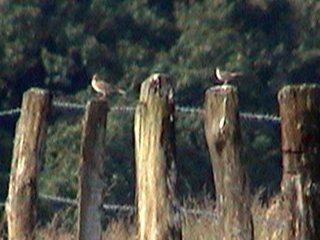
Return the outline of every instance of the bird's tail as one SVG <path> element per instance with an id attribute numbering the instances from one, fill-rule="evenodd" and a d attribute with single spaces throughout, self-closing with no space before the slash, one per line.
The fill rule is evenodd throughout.
<path id="1" fill-rule="evenodd" d="M 120 88 L 117 88 L 116 90 L 118 93 L 122 95 L 126 95 L 126 91 Z"/>
<path id="2" fill-rule="evenodd" d="M 230 73 L 231 77 L 242 77 L 244 74 L 241 72 L 234 72 Z"/>

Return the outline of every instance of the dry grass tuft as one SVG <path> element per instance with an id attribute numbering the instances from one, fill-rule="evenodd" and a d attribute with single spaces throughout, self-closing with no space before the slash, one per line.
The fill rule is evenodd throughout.
<path id="1" fill-rule="evenodd" d="M 198 217 L 193 216 L 191 217 L 184 218 L 183 223 L 183 239 L 194 240 L 209 240 L 218 239 L 217 236 L 217 230 L 218 226 L 216 222 L 211 219 L 203 217 L 200 218 Z"/>
<path id="2" fill-rule="evenodd" d="M 42 228 L 44 229 L 39 229 L 37 233 L 36 239 L 39 240 L 74 240 L 75 238 L 75 234 L 69 233 L 71 232 L 66 232 L 59 230 L 50 229 Z"/>
<path id="3" fill-rule="evenodd" d="M 120 220 L 122 219 L 118 220 L 115 220 L 110 223 L 109 224 L 106 230 L 103 235 L 103 240 L 133 240 L 135 239 L 136 231 L 135 225 L 126 220 Z"/>
<path id="4" fill-rule="evenodd" d="M 182 219 L 182 229 L 183 239 L 194 240 L 208 240 L 217 239 L 217 230 L 218 222 L 210 216 L 199 216 L 191 214 L 185 214 Z M 195 201 L 191 199 L 186 200 L 183 204 L 187 209 L 191 209 L 205 211 L 212 213 L 214 212 L 215 205 L 215 201 L 206 197 L 201 201 Z"/>
<path id="5" fill-rule="evenodd" d="M 263 206 L 258 202 L 254 202 L 252 208 L 253 215 L 254 219 L 254 227 L 255 239 L 268 240 L 274 240 L 283 239 L 284 235 L 285 227 L 285 223 L 284 221 L 286 218 L 285 212 L 283 206 L 283 201 L 280 196 L 275 196 L 269 200 L 267 204 Z"/>

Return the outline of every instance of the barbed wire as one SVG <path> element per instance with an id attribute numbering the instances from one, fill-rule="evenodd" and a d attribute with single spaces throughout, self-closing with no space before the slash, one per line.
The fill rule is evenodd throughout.
<path id="1" fill-rule="evenodd" d="M 66 204 L 76 206 L 78 205 L 77 200 L 74 199 L 57 196 L 50 195 L 46 194 L 39 194 L 40 198 L 45 200 L 63 204 Z M 135 211 L 135 207 L 130 205 L 108 204 L 103 204 L 102 207 L 105 211 L 130 212 L 134 213 L 133 212 Z M 187 209 L 183 207 L 181 207 L 179 212 L 186 214 L 198 215 L 216 218 L 216 214 L 213 213 L 208 211 L 193 209 Z"/>
<path id="2" fill-rule="evenodd" d="M 175 109 L 177 112 L 189 114 L 201 114 L 203 110 L 202 109 L 197 107 L 183 106 L 176 106 Z"/>
<path id="3" fill-rule="evenodd" d="M 77 200 L 69 198 L 58 196 L 56 196 L 45 194 L 40 193 L 39 196 L 39 198 L 49 201 L 56 202 L 56 203 L 60 203 L 64 204 L 73 205 L 77 206 Z"/>
<path id="4" fill-rule="evenodd" d="M 213 211 L 204 210 L 196 209 L 188 209 L 184 207 L 180 207 L 180 213 L 184 214 L 185 215 L 193 215 L 197 217 L 204 217 L 212 219 L 215 221 L 218 221 L 218 216 L 217 212 Z M 74 206 L 78 206 L 78 204 L 77 200 L 69 198 L 59 196 L 55 196 L 46 194 L 39 194 L 39 197 L 44 200 L 62 204 L 65 204 Z M 271 226 L 277 227 L 284 228 L 286 227 L 286 223 L 284 220 L 276 219 L 271 219 L 264 216 L 257 215 L 253 215 L 253 218 L 254 222 L 263 224 L 266 223 Z M 102 207 L 105 211 L 124 212 L 126 212 L 130 214 L 134 213 L 135 209 L 135 207 L 130 205 L 108 204 L 103 204 Z M 4 208 L 6 204 L 4 202 L 0 202 L 0 208 Z"/>
<path id="5" fill-rule="evenodd" d="M 81 113 L 85 111 L 85 107 L 87 107 L 83 104 L 73 103 L 57 101 L 54 101 L 53 104 L 54 110 L 61 112 L 77 113 Z"/>
<path id="6" fill-rule="evenodd" d="M 111 111 L 114 112 L 134 112 L 136 108 L 133 106 L 113 106 L 112 108 L 111 106 Z"/>
<path id="7" fill-rule="evenodd" d="M 74 205 L 72 206 L 77 206 L 77 200 L 74 199 L 57 196 L 50 195 L 46 194 L 39 194 L 40 198 L 45 200 L 63 204 Z M 106 204 L 103 204 L 102 207 L 105 211 L 111 211 L 134 212 L 136 207 L 129 205 L 107 204 Z M 213 212 L 203 210 L 195 209 L 189 209 L 182 207 L 180 207 L 180 212 L 185 214 L 189 214 L 199 216 L 203 216 L 210 217 L 216 219 L 217 219 L 217 215 Z"/>
<path id="8" fill-rule="evenodd" d="M 180 207 L 179 209 L 181 214 L 185 216 L 190 215 L 192 215 L 196 217 L 205 217 L 213 220 L 214 221 L 218 221 L 219 217 L 218 213 L 215 211 L 204 210 L 198 209 L 189 209 L 184 207 Z M 267 218 L 267 217 L 255 214 L 253 217 L 254 222 L 263 224 L 267 224 L 271 226 L 282 228 L 286 228 L 286 223 L 284 220 Z M 63 204 L 71 205 L 76 206 L 78 205 L 77 200 L 74 199 L 57 196 L 50 195 L 46 194 L 39 194 L 40 198 L 45 200 Z M 105 211 L 122 212 L 126 212 L 130 214 L 135 213 L 133 212 L 137 209 L 135 207 L 130 205 L 108 204 L 103 204 L 102 207 Z"/>
<path id="9" fill-rule="evenodd" d="M 261 121 L 266 122 L 273 124 L 279 124 L 280 122 L 280 117 L 272 115 L 266 114 L 260 114 L 244 112 L 245 113 L 240 113 L 240 118 L 241 118 L 245 120 Z"/>
<path id="10" fill-rule="evenodd" d="M 218 214 L 214 211 L 203 210 L 197 209 L 188 209 L 184 207 L 180 207 L 180 213 L 184 214 L 185 215 L 193 215 L 197 217 L 204 217 L 212 219 L 215 221 L 219 220 L 218 219 Z"/>
<path id="11" fill-rule="evenodd" d="M 15 117 L 13 116 L 17 116 L 19 115 L 21 110 L 19 109 L 21 108 L 14 108 L 16 109 L 3 110 L 5 111 L 0 111 L 0 118 L 10 116 Z"/>
<path id="12" fill-rule="evenodd" d="M 265 122 L 273 124 L 280 124 L 280 117 L 272 115 L 266 114 L 262 114 L 246 112 L 240 112 L 240 117 L 244 120 L 254 121 L 261 122 Z M 84 113 L 86 105 L 82 104 L 65 102 L 58 101 L 53 102 L 54 110 L 59 112 L 76 113 Z M 175 110 L 179 113 L 194 114 L 202 114 L 202 109 L 198 107 L 181 106 L 177 106 Z M 21 110 L 19 107 L 14 109 L 0 111 L 0 118 L 7 117 L 14 117 L 19 115 Z M 135 112 L 135 106 L 114 106 L 109 109 L 113 112 Z"/>
<path id="13" fill-rule="evenodd" d="M 45 200 L 63 204 L 74 205 L 72 206 L 77 206 L 78 204 L 77 200 L 69 198 L 62 197 L 60 196 L 56 196 L 45 194 L 39 194 L 39 196 L 40 198 Z M 134 212 L 135 208 L 133 206 L 127 205 L 108 204 L 103 204 L 102 207 L 105 211 L 117 211 Z"/>

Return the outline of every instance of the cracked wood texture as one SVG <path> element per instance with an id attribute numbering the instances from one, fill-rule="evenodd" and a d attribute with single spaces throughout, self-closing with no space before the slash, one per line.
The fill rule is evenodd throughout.
<path id="1" fill-rule="evenodd" d="M 283 176 L 281 186 L 285 207 L 288 217 L 286 218 L 287 224 L 285 240 L 311 240 L 319 239 L 320 233 L 320 169 L 320 85 L 305 85 L 286 86 L 279 92 L 278 97 L 281 122 L 281 131 L 283 166 Z"/>
<path id="2" fill-rule="evenodd" d="M 48 91 L 35 88 L 33 88 L 24 93 L 23 97 L 20 117 L 16 125 L 15 137 L 12 162 L 8 197 L 6 206 L 6 210 L 8 223 L 8 240 L 29 240 L 34 239 L 34 228 L 36 224 L 37 179 L 38 166 L 41 161 L 46 132 L 47 119 L 51 106 L 51 97 Z"/>
<path id="3" fill-rule="evenodd" d="M 81 146 L 80 172 L 79 179 L 80 188 L 79 193 L 80 200 L 79 205 L 78 232 L 78 240 L 102 240 L 102 234 L 101 220 L 102 202 L 103 180 L 103 174 L 105 155 L 105 142 L 108 105 L 107 100 L 91 100 L 87 105 L 85 115 L 83 120 Z"/>
<path id="4" fill-rule="evenodd" d="M 247 240 L 253 239 L 253 232 L 252 217 L 250 209 L 249 187 L 245 172 L 241 165 L 240 158 L 241 139 L 238 106 L 238 100 L 236 88 L 230 85 L 223 85 L 210 88 L 206 92 L 204 106 L 204 129 L 213 169 L 218 211 L 220 224 L 219 239 L 232 240 L 230 239 Z"/>
<path id="5" fill-rule="evenodd" d="M 136 183 L 136 199 L 138 215 L 138 240 L 178 240 L 182 238 L 180 216 L 178 211 L 179 207 L 176 198 L 175 186 L 176 182 L 175 155 L 174 110 L 173 89 L 171 81 L 168 76 L 160 74 L 153 74 L 141 84 L 140 100 L 135 113 L 134 131 L 135 139 Z"/>

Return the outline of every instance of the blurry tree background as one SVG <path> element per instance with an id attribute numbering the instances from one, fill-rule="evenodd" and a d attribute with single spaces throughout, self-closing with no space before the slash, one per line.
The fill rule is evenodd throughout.
<path id="1" fill-rule="evenodd" d="M 0 110 L 19 107 L 23 92 L 34 86 L 50 89 L 56 100 L 80 103 L 85 103 L 94 96 L 89 86 L 91 76 L 95 73 L 101 73 L 107 81 L 126 90 L 127 96 L 111 96 L 110 105 L 134 106 L 137 101 L 140 83 L 153 72 L 163 72 L 174 76 L 176 89 L 176 101 L 178 105 L 202 107 L 204 90 L 213 85 L 213 69 L 219 65 L 222 69 L 244 71 L 245 77 L 238 86 L 241 111 L 276 114 L 278 110 L 276 96 L 278 89 L 287 84 L 320 82 L 320 2 L 316 0 L 226 0 L 89 0 L 67 1 L 35 0 L 0 0 Z M 39 183 L 39 192 L 70 197 L 77 197 L 77 177 L 81 130 L 81 116 L 61 114 L 50 119 L 45 157 L 43 161 Z M 211 167 L 204 139 L 201 118 L 198 114 L 177 113 L 178 181 L 180 198 L 191 196 L 198 199 L 205 195 L 214 196 Z M 108 156 L 105 172 L 107 189 L 105 199 L 107 203 L 132 203 L 134 199 L 134 164 L 133 156 L 132 113 L 110 112 L 108 119 L 108 140 L 106 148 Z M 261 122 L 257 123 L 243 120 L 242 125 L 244 146 L 241 158 L 249 173 L 252 192 L 261 187 L 272 193 L 278 189 L 281 173 L 281 158 L 279 148 L 279 127 Z M 13 138 L 16 119 L 12 117 L 0 118 L 0 152 L 1 156 L 0 175 L 0 200 L 5 202 L 9 173 Z"/>

